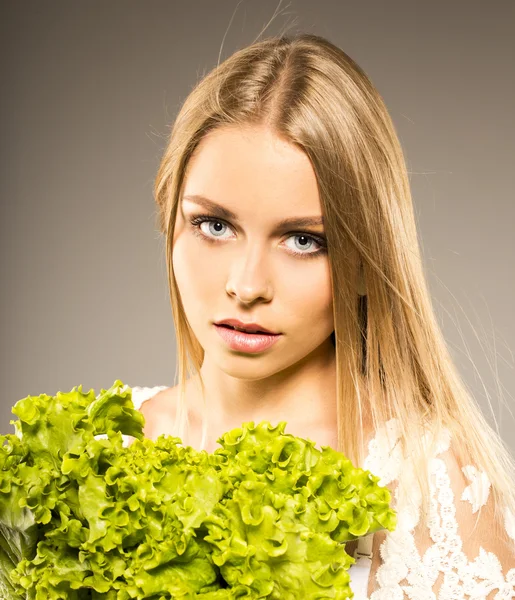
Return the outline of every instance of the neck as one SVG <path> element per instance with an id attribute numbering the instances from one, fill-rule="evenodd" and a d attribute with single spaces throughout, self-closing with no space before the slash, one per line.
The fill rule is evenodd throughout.
<path id="1" fill-rule="evenodd" d="M 210 436 L 218 437 L 224 432 L 237 427 L 241 427 L 242 423 L 252 421 L 256 424 L 262 421 L 268 421 L 274 426 L 281 421 L 286 421 L 285 432 L 306 437 L 309 431 L 336 431 L 336 365 L 334 348 L 329 340 L 310 355 L 295 365 L 267 377 L 253 380 L 239 378 L 228 375 L 205 357 L 201 370 L 201 374 L 205 387 L 207 412 Z M 198 382 L 192 382 L 195 388 L 191 406 L 195 413 L 203 410 L 201 390 Z"/>

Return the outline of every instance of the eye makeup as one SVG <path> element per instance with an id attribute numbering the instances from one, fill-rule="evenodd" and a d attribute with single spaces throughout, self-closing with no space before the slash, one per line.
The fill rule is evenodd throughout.
<path id="1" fill-rule="evenodd" d="M 194 234 L 201 239 L 210 243 L 218 243 L 228 238 L 207 235 L 201 228 L 201 225 L 206 222 L 209 223 L 219 223 L 231 228 L 231 226 L 223 219 L 206 214 L 194 214 L 187 218 L 193 229 Z M 321 255 L 327 253 L 327 244 L 325 237 L 311 233 L 305 232 L 289 232 L 288 237 L 298 238 L 303 237 L 314 242 L 318 249 L 314 251 L 306 252 L 289 249 L 290 254 L 304 258 L 313 258 Z"/>

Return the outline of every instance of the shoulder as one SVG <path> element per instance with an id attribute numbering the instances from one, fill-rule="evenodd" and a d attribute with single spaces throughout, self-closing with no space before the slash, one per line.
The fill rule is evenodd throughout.
<path id="1" fill-rule="evenodd" d="M 145 437 L 155 440 L 162 433 L 167 433 L 166 429 L 170 427 L 175 411 L 178 386 L 172 387 L 162 386 L 146 387 L 136 386 L 132 388 L 132 397 L 134 408 L 140 412 L 143 416 L 145 421 L 143 431 Z"/>
<path id="2" fill-rule="evenodd" d="M 462 445 L 449 428 L 442 428 L 434 453 L 428 457 L 428 471 L 431 499 L 431 512 L 424 521 L 420 511 L 422 498 L 415 476 L 415 466 L 410 455 L 404 456 L 398 443 L 400 431 L 396 422 L 392 420 L 378 432 L 371 444 L 368 466 L 394 492 L 392 505 L 399 517 L 397 528 L 393 531 L 379 530 L 374 535 L 373 556 L 369 584 L 379 583 L 378 594 L 396 595 L 402 599 L 403 582 L 425 573 L 420 592 L 425 597 L 439 597 L 443 573 L 448 592 L 454 597 L 464 598 L 468 589 L 471 598 L 485 598 L 484 589 L 492 590 L 488 598 L 493 598 L 493 588 L 515 594 L 515 549 L 510 511 L 504 506 L 504 514 L 496 514 L 496 505 L 488 474 L 479 468 L 476 461 L 462 453 Z M 388 582 L 388 592 L 383 586 L 383 582 Z"/>
<path id="3" fill-rule="evenodd" d="M 145 420 L 143 432 L 146 437 L 155 441 L 161 435 L 177 435 L 176 428 L 177 411 L 179 407 L 180 391 L 180 385 L 173 386 L 175 387 L 159 386 L 152 388 L 133 388 L 133 405 L 143 416 Z M 187 407 L 189 424 L 194 445 L 200 433 L 201 415 L 195 408 L 197 397 L 189 380 L 187 380 L 184 399 Z"/>
<path id="4" fill-rule="evenodd" d="M 144 432 L 145 436 L 155 440 L 163 433 L 170 434 L 175 418 L 175 413 L 177 405 L 178 386 L 158 390 L 143 402 L 139 409 L 145 419 L 145 425 Z"/>

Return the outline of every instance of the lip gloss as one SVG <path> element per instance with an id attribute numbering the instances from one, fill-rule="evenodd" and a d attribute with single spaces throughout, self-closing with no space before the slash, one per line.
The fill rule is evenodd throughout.
<path id="1" fill-rule="evenodd" d="M 281 334 L 249 333 L 235 330 L 228 327 L 215 324 L 215 328 L 221 337 L 231 349 L 248 353 L 259 353 L 269 348 L 279 340 Z"/>

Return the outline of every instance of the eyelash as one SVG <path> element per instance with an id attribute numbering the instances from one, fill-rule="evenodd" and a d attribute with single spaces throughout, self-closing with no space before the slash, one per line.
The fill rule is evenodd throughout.
<path id="1" fill-rule="evenodd" d="M 314 241 L 320 248 L 314 252 L 297 252 L 290 249 L 291 254 L 304 258 L 313 258 L 326 253 L 327 249 L 326 243 L 324 238 L 301 232 L 295 232 L 290 235 L 290 237 L 299 237 L 301 236 L 306 237 Z M 221 223 L 229 227 L 227 222 L 220 218 L 207 215 L 196 215 L 190 218 L 190 223 L 194 228 L 194 233 L 202 239 L 204 240 L 216 242 L 216 238 L 206 236 L 200 229 L 200 225 L 205 222 L 210 222 Z"/>

